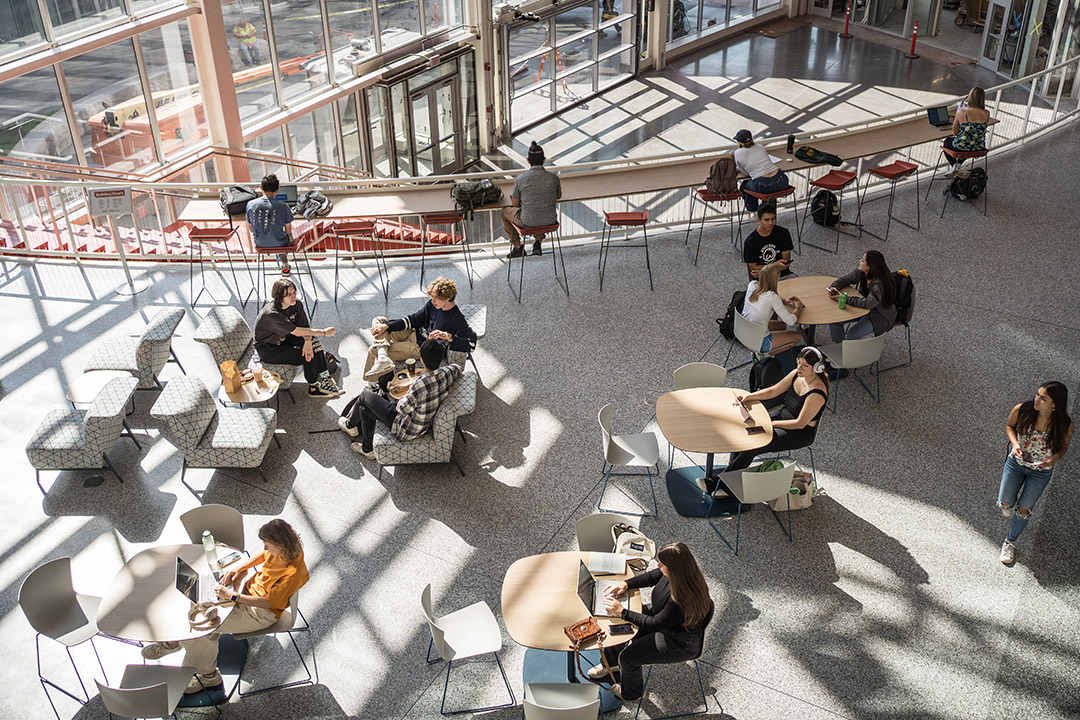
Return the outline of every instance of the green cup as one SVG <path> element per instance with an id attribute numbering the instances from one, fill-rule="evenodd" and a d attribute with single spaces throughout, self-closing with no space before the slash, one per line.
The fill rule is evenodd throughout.
<path id="1" fill-rule="evenodd" d="M 846 309 L 848 296 L 846 292 L 844 293 L 840 293 L 838 301 L 838 305 L 839 309 Z"/>

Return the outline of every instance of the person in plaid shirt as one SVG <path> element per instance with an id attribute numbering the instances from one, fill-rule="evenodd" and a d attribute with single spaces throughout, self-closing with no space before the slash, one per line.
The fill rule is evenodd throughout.
<path id="1" fill-rule="evenodd" d="M 351 449 L 368 459 L 375 459 L 373 440 L 377 420 L 390 426 L 392 435 L 400 441 L 409 441 L 418 438 L 430 429 L 439 406 L 463 371 L 461 366 L 452 364 L 440 367 L 446 355 L 445 345 L 437 339 L 427 339 L 420 348 L 421 359 L 425 368 L 431 368 L 415 381 L 406 395 L 395 404 L 380 394 L 366 388 L 357 399 L 349 416 L 339 418 L 339 428 L 354 438 L 359 436 L 360 440 L 351 444 Z"/>

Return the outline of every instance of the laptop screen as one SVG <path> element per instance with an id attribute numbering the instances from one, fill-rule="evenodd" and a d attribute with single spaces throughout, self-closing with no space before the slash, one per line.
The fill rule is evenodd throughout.
<path id="1" fill-rule="evenodd" d="M 297 202 L 298 194 L 298 185 L 281 184 L 275 198 L 291 204 Z"/>
<path id="2" fill-rule="evenodd" d="M 948 110 L 947 106 L 940 106 L 942 107 L 929 108 L 927 111 L 930 124 L 935 125 L 948 123 L 950 122 Z"/>
<path id="3" fill-rule="evenodd" d="M 177 556 L 176 571 L 176 588 L 190 599 L 194 603 L 198 603 L 198 591 L 199 575 L 192 567 L 181 558 Z"/>
<path id="4" fill-rule="evenodd" d="M 593 608 L 595 581 L 591 575 L 587 567 L 583 561 L 579 561 L 579 567 L 577 583 L 577 593 L 579 597 L 585 605 L 589 613 L 592 614 Z"/>

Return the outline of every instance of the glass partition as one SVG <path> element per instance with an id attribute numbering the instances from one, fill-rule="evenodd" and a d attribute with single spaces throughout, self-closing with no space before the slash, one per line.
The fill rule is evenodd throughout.
<path id="1" fill-rule="evenodd" d="M 343 163 L 345 167 L 360 171 L 364 170 L 362 154 L 362 145 L 360 137 L 357 104 L 357 97 L 355 94 L 339 100 L 338 105 L 341 122 Z"/>
<path id="2" fill-rule="evenodd" d="M 245 120 L 278 106 L 277 92 L 275 86 L 267 41 L 265 20 L 261 4 L 252 0 L 240 0 L 222 7 L 226 31 L 229 35 L 230 59 L 241 118 Z"/>
<path id="3" fill-rule="evenodd" d="M 369 143 L 372 155 L 371 162 L 371 171 L 374 177 L 393 177 L 392 156 L 393 158 L 391 120 L 389 112 L 388 89 L 384 86 L 372 86 L 364 90 L 368 117 Z"/>
<path id="4" fill-rule="evenodd" d="M 0 84 L 0 156 L 36 161 L 78 164 L 76 153 L 68 127 L 54 70 L 51 66 Z"/>
<path id="5" fill-rule="evenodd" d="M 121 0 L 46 0 L 51 22 L 56 37 L 76 34 L 113 19 L 121 17 L 124 13 Z"/>
<path id="6" fill-rule="evenodd" d="M 332 109 L 330 105 L 324 105 L 287 124 L 291 147 L 291 157 L 327 165 L 341 165 L 337 152 L 338 145 Z"/>
<path id="7" fill-rule="evenodd" d="M 28 47 L 44 43 L 45 37 L 37 3 L 32 0 L 0 0 L 0 57 L 17 53 Z"/>

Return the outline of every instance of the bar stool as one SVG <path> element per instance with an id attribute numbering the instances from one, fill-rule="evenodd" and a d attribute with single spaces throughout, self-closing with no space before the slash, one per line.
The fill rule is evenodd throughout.
<path id="1" fill-rule="evenodd" d="M 842 205 L 845 188 L 854 181 L 856 202 L 859 198 L 859 186 L 857 173 L 832 169 L 820 178 L 809 183 L 807 199 L 801 223 L 805 223 L 806 216 L 810 213 L 810 193 L 815 188 L 836 193 L 838 198 L 838 207 L 842 212 Z M 836 222 L 836 240 L 835 247 L 831 249 L 808 242 L 807 245 L 835 253 L 839 251 L 840 221 Z M 856 217 L 856 225 L 858 225 L 861 218 L 861 206 Z"/>
<path id="2" fill-rule="evenodd" d="M 691 189 L 690 202 L 690 216 L 686 236 L 684 240 L 684 246 L 689 256 L 688 242 L 693 223 L 694 207 L 699 202 L 704 205 L 695 252 L 693 256 L 693 265 L 697 265 L 706 214 L 710 203 L 716 203 L 735 202 L 741 200 L 742 194 L 738 192 L 727 194 L 720 194 L 712 193 L 705 189 Z M 738 250 L 737 238 L 733 214 L 728 214 L 730 241 L 733 247 Z M 739 233 L 741 236 L 742 213 L 737 211 L 739 218 Z"/>
<path id="3" fill-rule="evenodd" d="M 385 258 L 382 252 L 382 244 L 375 232 L 376 224 L 375 220 L 361 220 L 357 221 L 338 222 L 331 225 L 331 231 L 335 236 L 335 281 L 334 300 L 336 305 L 338 287 L 349 290 L 339 282 L 339 262 L 341 239 L 344 238 L 348 244 L 348 251 L 351 257 L 355 252 L 354 240 L 362 237 L 367 238 L 374 254 L 385 301 L 388 300 L 388 276 L 385 269 Z"/>
<path id="4" fill-rule="evenodd" d="M 947 155 L 957 160 L 956 169 L 961 169 L 965 161 L 970 161 L 970 171 L 975 169 L 977 159 L 982 158 L 984 162 L 983 169 L 985 173 L 987 166 L 988 149 L 973 151 L 963 151 L 947 148 L 942 146 L 940 159 L 944 160 Z M 936 165 L 924 199 L 929 204 L 928 197 L 937 172 Z M 943 216 L 951 194 L 946 187 L 945 200 L 939 218 Z M 984 217 L 987 212 L 988 202 L 987 191 L 984 187 L 984 204 L 982 210 Z"/>
<path id="5" fill-rule="evenodd" d="M 189 233 L 189 257 L 194 258 L 194 247 L 197 242 L 200 248 L 199 260 L 201 287 L 199 293 L 195 294 L 193 289 L 194 267 L 194 259 L 189 266 L 189 296 L 193 298 L 191 304 L 193 309 L 204 291 L 214 300 L 215 304 L 220 304 L 206 286 L 202 247 L 206 244 L 218 242 L 222 243 L 233 279 L 237 297 L 241 297 L 238 281 L 234 265 L 228 258 L 229 252 L 228 243 L 239 231 L 230 225 L 202 228 L 192 228 Z M 256 290 L 250 271 L 242 240 L 239 244 L 252 286 L 248 293 L 241 300 L 242 308 L 246 308 L 246 302 L 250 299 L 250 295 Z M 213 250 L 211 246 L 210 257 L 213 261 Z"/>
<path id="6" fill-rule="evenodd" d="M 472 290 L 473 285 L 473 275 L 471 255 L 471 248 L 468 241 L 467 232 L 467 226 L 464 214 L 459 211 L 455 210 L 449 212 L 424 215 L 420 217 L 422 232 L 422 250 L 420 284 L 421 291 L 425 290 L 424 282 L 425 270 L 426 247 L 428 240 L 429 225 L 446 225 L 450 226 L 452 236 L 454 228 L 460 225 L 463 251 L 465 257 L 467 277 Z"/>
<path id="7" fill-rule="evenodd" d="M 556 278 L 565 293 L 569 297 L 568 279 L 566 275 L 565 266 L 561 245 L 561 235 L 559 231 L 559 222 L 548 226 L 525 228 L 513 223 L 513 225 L 521 237 L 524 249 L 524 237 L 535 237 L 542 235 L 553 234 L 556 240 L 556 247 L 563 271 L 563 278 L 559 276 L 558 264 L 555 258 L 556 253 L 552 252 L 553 266 Z M 520 304 L 522 296 L 522 281 L 525 255 L 522 255 L 519 271 L 519 282 L 515 296 Z M 507 282 L 512 292 L 514 292 L 513 286 L 510 280 L 514 258 L 510 257 L 507 269 Z"/>
<path id="8" fill-rule="evenodd" d="M 266 269 L 266 258 L 283 254 L 291 257 L 291 267 L 294 268 L 288 279 L 295 279 L 302 295 L 309 320 L 313 319 L 319 300 L 306 250 L 302 249 L 297 241 L 289 245 L 273 247 L 262 247 L 256 246 L 255 251 L 258 258 L 258 274 L 260 278 L 257 288 L 257 300 L 261 306 L 261 291 L 265 289 Z M 311 307 L 307 308 L 308 295 L 304 287 L 302 279 L 303 273 L 308 275 L 313 287 L 314 302 Z M 297 258 L 297 251 L 302 252 L 305 261 L 306 271 L 301 271 Z"/>
<path id="9" fill-rule="evenodd" d="M 600 257 L 598 261 L 598 269 L 600 280 L 600 291 L 602 292 L 604 275 L 606 270 L 606 262 L 611 246 L 611 236 L 614 228 L 623 228 L 640 227 L 643 231 L 644 241 L 643 245 L 619 245 L 624 248 L 631 248 L 644 247 L 651 292 L 653 287 L 647 235 L 648 210 L 637 212 L 604 212 L 605 224 L 601 239 Z"/>
<path id="10" fill-rule="evenodd" d="M 918 189 L 918 165 L 903 161 L 896 161 L 891 164 L 867 169 L 871 174 L 890 181 L 888 215 L 886 232 L 884 238 L 868 230 L 864 230 L 868 234 L 887 242 L 892 219 L 896 219 L 901 224 L 911 229 L 919 230 L 921 226 L 920 208 L 917 201 Z M 915 175 L 917 223 L 913 226 L 892 214 L 894 203 L 895 189 L 898 181 L 913 174 Z M 869 187 L 869 183 L 863 188 L 863 198 L 859 202 L 861 216 L 861 206 L 866 203 L 865 195 Z M 872 201 L 881 198 L 873 198 Z"/>
<path id="11" fill-rule="evenodd" d="M 801 225 L 799 222 L 796 191 L 794 187 L 789 185 L 788 187 L 782 190 L 770 193 L 762 193 L 751 190 L 742 190 L 747 194 L 758 199 L 759 203 L 777 201 L 782 197 L 792 196 L 793 208 L 795 214 L 797 234 L 799 246 L 798 252 L 801 254 Z M 740 208 L 740 232 L 742 221 L 742 212 L 750 213 L 750 211 L 745 211 L 745 207 Z"/>

